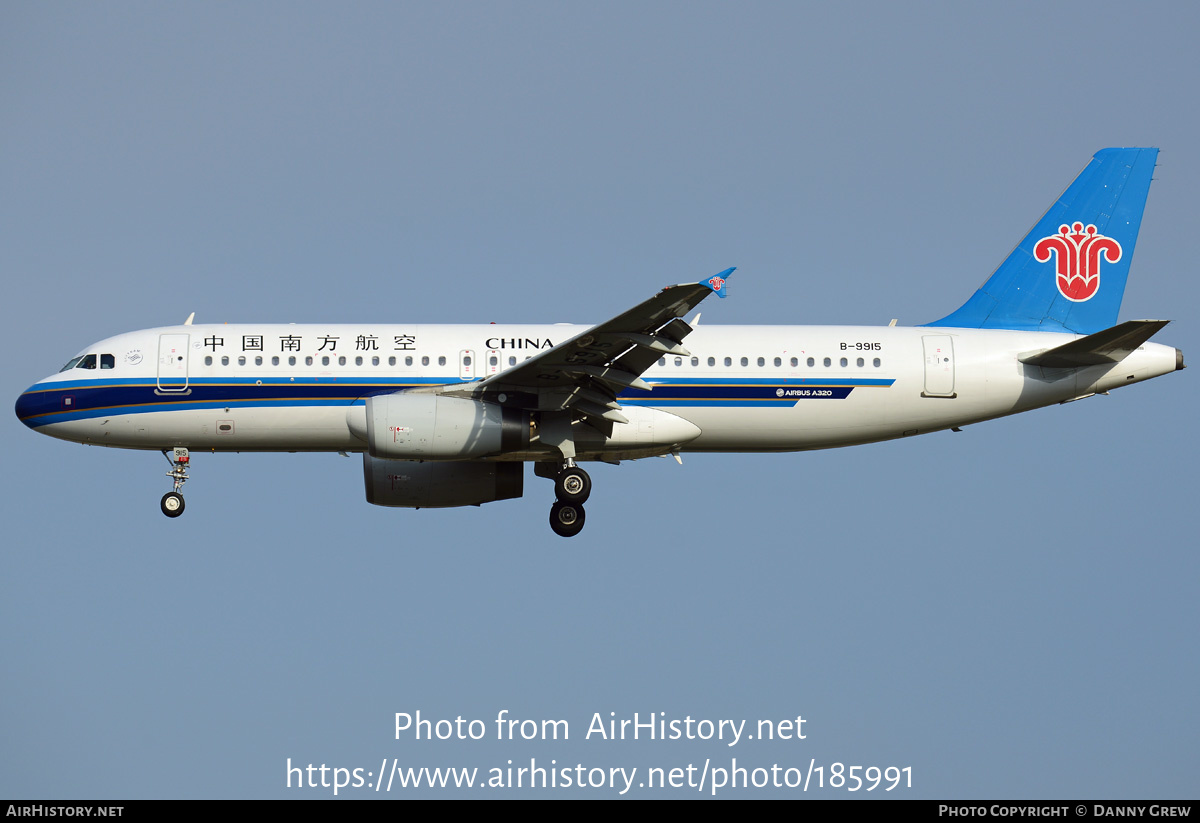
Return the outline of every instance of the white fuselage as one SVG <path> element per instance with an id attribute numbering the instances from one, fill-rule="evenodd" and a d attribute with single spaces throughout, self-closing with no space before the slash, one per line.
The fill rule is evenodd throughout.
<path id="1" fill-rule="evenodd" d="M 268 325 L 174 326 L 123 334 L 99 342 L 80 354 L 95 355 L 94 368 L 70 368 L 38 382 L 18 400 L 18 414 L 27 425 L 51 436 L 83 443 L 126 448 L 231 451 L 362 451 L 367 447 L 354 425 L 367 397 L 407 389 L 469 383 L 491 376 L 586 330 L 585 326 L 561 325 Z M 673 450 L 728 452 L 807 450 L 872 442 L 949 428 L 1065 401 L 1165 374 L 1177 368 L 1178 352 L 1167 346 L 1147 342 L 1119 363 L 1076 369 L 1049 369 L 1021 364 L 1017 357 L 1072 341 L 1076 334 L 922 327 L 698 326 L 685 340 L 690 356 L 666 356 L 642 375 L 651 391 L 628 390 L 617 398 L 630 420 L 613 428 L 650 426 L 672 418 L 639 409 L 657 410 L 695 425 L 685 443 L 660 443 L 645 453 Z M 603 457 L 606 445 L 581 450 L 580 459 Z M 538 459 L 535 451 L 495 456 L 499 459 Z"/>

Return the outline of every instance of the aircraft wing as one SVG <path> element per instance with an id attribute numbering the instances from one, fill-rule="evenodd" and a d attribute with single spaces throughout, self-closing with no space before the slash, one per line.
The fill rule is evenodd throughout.
<path id="1" fill-rule="evenodd" d="M 518 407 L 546 411 L 569 410 L 584 417 L 627 423 L 615 398 L 628 387 L 649 389 L 639 376 L 663 355 L 688 356 L 680 341 L 693 330 L 682 318 L 712 292 L 725 297 L 725 279 L 735 270 L 731 268 L 697 283 L 669 286 L 633 308 L 485 380 L 461 387 L 475 397 Z"/>

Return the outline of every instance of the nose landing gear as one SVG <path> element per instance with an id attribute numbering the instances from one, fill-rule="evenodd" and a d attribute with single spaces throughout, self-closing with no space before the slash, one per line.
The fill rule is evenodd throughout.
<path id="1" fill-rule="evenodd" d="M 550 511 L 550 525 L 555 534 L 564 537 L 572 537 L 582 531 L 585 521 L 585 512 L 582 504 L 589 498 L 591 490 L 591 480 L 586 471 L 574 465 L 574 460 L 569 460 L 564 468 L 554 476 L 556 500 Z"/>
<path id="2" fill-rule="evenodd" d="M 167 451 L 163 450 L 164 457 L 168 459 L 173 469 L 166 475 L 173 479 L 174 489 L 163 496 L 160 502 L 160 507 L 164 515 L 172 518 L 180 516 L 183 512 L 185 507 L 184 498 L 180 492 L 183 485 L 188 480 L 187 469 L 190 463 L 190 456 L 187 448 L 175 447 L 172 456 L 167 456 Z"/>

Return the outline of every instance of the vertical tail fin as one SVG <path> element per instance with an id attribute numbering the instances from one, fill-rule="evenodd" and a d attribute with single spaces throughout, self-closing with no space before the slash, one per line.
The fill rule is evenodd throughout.
<path id="1" fill-rule="evenodd" d="M 928 326 L 1059 331 L 1089 334 L 1115 325 L 1127 279 L 1158 150 L 1154 148 L 1109 148 L 1100 151 L 980 289 L 960 309 Z"/>

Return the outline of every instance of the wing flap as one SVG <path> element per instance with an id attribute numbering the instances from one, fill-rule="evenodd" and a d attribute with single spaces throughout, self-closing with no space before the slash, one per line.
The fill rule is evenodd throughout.
<path id="1" fill-rule="evenodd" d="M 628 332 L 619 334 L 615 333 L 602 335 L 603 338 L 627 342 L 663 354 L 686 356 L 690 356 L 690 352 L 685 349 L 680 343 L 662 335 L 651 335 Z"/>
<path id="2" fill-rule="evenodd" d="M 604 407 L 585 400 L 578 400 L 569 404 L 569 408 L 585 416 L 592 417 L 596 417 L 618 423 L 629 423 L 628 419 L 617 410 Z"/>

